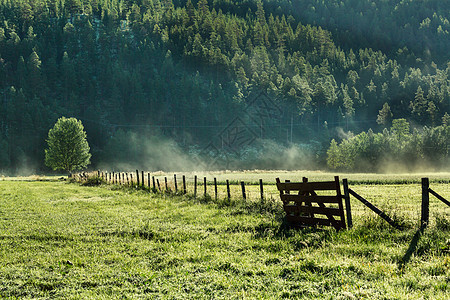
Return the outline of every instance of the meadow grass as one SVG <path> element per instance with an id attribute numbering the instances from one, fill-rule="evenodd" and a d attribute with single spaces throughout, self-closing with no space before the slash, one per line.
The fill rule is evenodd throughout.
<path id="1" fill-rule="evenodd" d="M 262 202 L 257 198 L 258 191 L 245 202 L 235 195 L 230 202 L 221 194 L 217 201 L 210 196 L 202 197 L 200 188 L 198 197 L 150 193 L 144 190 L 103 185 L 95 187 L 85 187 L 78 184 L 58 181 L 0 181 L 0 298 L 30 298 L 100 299 L 123 298 L 190 299 L 278 299 L 282 298 L 315 299 L 450 299 L 450 209 L 436 200 L 431 201 L 431 224 L 425 231 L 417 230 L 420 216 L 420 188 L 419 184 L 357 185 L 354 189 L 406 223 L 405 229 L 401 231 L 395 229 L 353 200 L 354 229 L 337 232 L 331 228 L 292 229 L 284 225 L 280 201 L 275 196 Z M 431 187 L 448 199 L 450 195 L 448 184 L 434 183 Z"/>

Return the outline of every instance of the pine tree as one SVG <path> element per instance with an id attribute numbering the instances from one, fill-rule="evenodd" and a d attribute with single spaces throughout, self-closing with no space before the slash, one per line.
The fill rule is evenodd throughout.
<path id="1" fill-rule="evenodd" d="M 43 89 L 45 85 L 45 84 L 42 79 L 41 67 L 42 63 L 38 55 L 34 50 L 29 57 L 27 61 L 28 77 L 28 84 L 30 89 L 33 94 L 40 94 L 40 93 Z"/>
<path id="2" fill-rule="evenodd" d="M 198 15 L 201 23 L 202 22 L 210 15 L 210 12 L 208 4 L 208 0 L 199 0 L 197 4 L 198 8 Z"/>
<path id="3" fill-rule="evenodd" d="M 431 125 L 434 126 L 436 125 L 437 114 L 438 110 L 436 106 L 433 101 L 429 101 L 431 102 L 428 102 L 428 107 L 426 111 L 427 112 L 429 116 L 431 121 Z"/>
<path id="4" fill-rule="evenodd" d="M 266 24 L 265 12 L 263 6 L 263 5 L 261 0 L 260 0 L 258 1 L 257 2 L 257 10 L 256 12 L 257 22 L 259 22 L 263 28 Z"/>
<path id="5" fill-rule="evenodd" d="M 419 86 L 415 94 L 414 101 L 411 101 L 410 104 L 411 113 L 415 116 L 416 120 L 420 121 L 424 121 L 424 119 L 426 116 L 427 111 L 428 107 L 428 102 L 424 96 L 424 92 L 421 87 L 422 86 Z"/>
<path id="6" fill-rule="evenodd" d="M 444 115 L 442 118 L 442 125 L 446 127 L 449 126 L 450 126 L 450 116 L 446 111 Z"/>
<path id="7" fill-rule="evenodd" d="M 71 16 L 73 16 L 82 12 L 82 5 L 80 1 L 81 0 L 65 0 L 64 5 L 66 12 L 67 13 Z"/>
<path id="8" fill-rule="evenodd" d="M 382 125 L 386 127 L 389 127 L 392 120 L 393 115 L 391 111 L 390 107 L 388 103 L 384 103 L 382 108 L 379 112 L 376 120 L 379 125 Z"/>

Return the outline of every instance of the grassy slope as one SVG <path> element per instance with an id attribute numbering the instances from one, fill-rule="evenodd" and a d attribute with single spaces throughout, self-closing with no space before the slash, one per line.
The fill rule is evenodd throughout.
<path id="1" fill-rule="evenodd" d="M 413 237 L 417 230 L 413 219 L 409 228 L 401 233 L 389 227 L 356 204 L 355 229 L 336 233 L 333 229 L 296 231 L 284 229 L 278 218 L 268 214 L 248 213 L 242 206 L 218 208 L 216 204 L 203 204 L 193 200 L 152 195 L 139 191 L 112 190 L 108 187 L 82 187 L 62 182 L 22 182 L 0 181 L 0 297 L 34 298 L 38 297 L 85 298 L 119 298 L 123 297 L 166 298 L 295 298 L 363 298 L 388 299 L 419 298 L 448 299 L 450 295 L 450 259 L 448 254 L 450 225 L 448 207 L 435 204 L 433 223 L 414 244 Z M 418 187 L 412 184 L 413 192 L 404 186 L 395 191 L 387 191 L 387 208 L 392 205 L 390 198 L 420 209 L 408 200 Z M 376 196 L 381 187 L 359 186 L 365 196 Z M 448 185 L 435 184 L 435 188 L 449 198 Z"/>

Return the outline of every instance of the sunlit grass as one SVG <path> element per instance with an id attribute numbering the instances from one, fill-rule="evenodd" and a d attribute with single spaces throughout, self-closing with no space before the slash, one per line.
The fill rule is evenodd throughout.
<path id="1" fill-rule="evenodd" d="M 140 190 L 108 186 L 88 187 L 56 181 L 0 181 L 0 298 L 140 298 L 189 299 L 194 298 L 223 299 L 262 298 L 267 299 L 296 298 L 313 299 L 324 298 L 419 299 L 449 299 L 450 265 L 449 251 L 450 211 L 443 203 L 432 200 L 430 209 L 432 222 L 416 242 L 411 255 L 407 255 L 417 230 L 420 207 L 420 185 L 358 185 L 353 189 L 378 205 L 408 220 L 412 224 L 403 231 L 394 229 L 354 200 L 352 202 L 355 217 L 353 230 L 336 232 L 333 228 L 295 230 L 285 227 L 281 216 L 266 210 L 262 213 L 254 208 L 260 193 L 255 185 L 247 204 L 242 204 L 237 185 L 232 204 L 200 197 L 203 189 L 199 188 L 199 197 L 159 195 Z M 445 197 L 450 198 L 448 184 L 435 184 L 431 186 Z M 278 202 L 277 193 L 274 189 L 272 201 Z"/>

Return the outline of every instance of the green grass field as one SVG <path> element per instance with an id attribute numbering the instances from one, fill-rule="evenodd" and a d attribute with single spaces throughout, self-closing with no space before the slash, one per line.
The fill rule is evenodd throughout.
<path id="1" fill-rule="evenodd" d="M 108 299 L 112 298 L 201 299 L 278 299 L 282 298 L 317 299 L 450 299 L 450 208 L 432 197 L 430 206 L 431 224 L 425 231 L 419 232 L 421 186 L 417 183 L 401 184 L 390 179 L 389 184 L 381 184 L 385 177 L 372 177 L 367 179 L 376 185 L 349 177 L 354 183 L 352 188 L 405 225 L 405 230 L 395 230 L 352 197 L 354 229 L 337 232 L 331 228 L 288 229 L 283 222 L 281 205 L 274 185 L 265 186 L 267 198 L 262 204 L 258 199 L 259 191 L 257 186 L 249 186 L 250 198 L 246 202 L 239 198 L 239 186 L 233 186 L 233 199 L 230 204 L 221 193 L 218 201 L 203 197 L 159 195 L 140 190 L 111 186 L 88 187 L 57 180 L 0 180 L 0 298 L 21 298 Z M 446 198 L 450 198 L 449 183 L 441 183 L 450 178 L 442 174 L 432 180 L 431 187 Z M 256 181 L 261 174 L 235 174 L 236 180 Z M 313 178 L 309 175 L 310 180 L 333 178 L 329 173 Z M 297 175 L 285 174 L 282 179 L 291 179 Z"/>

